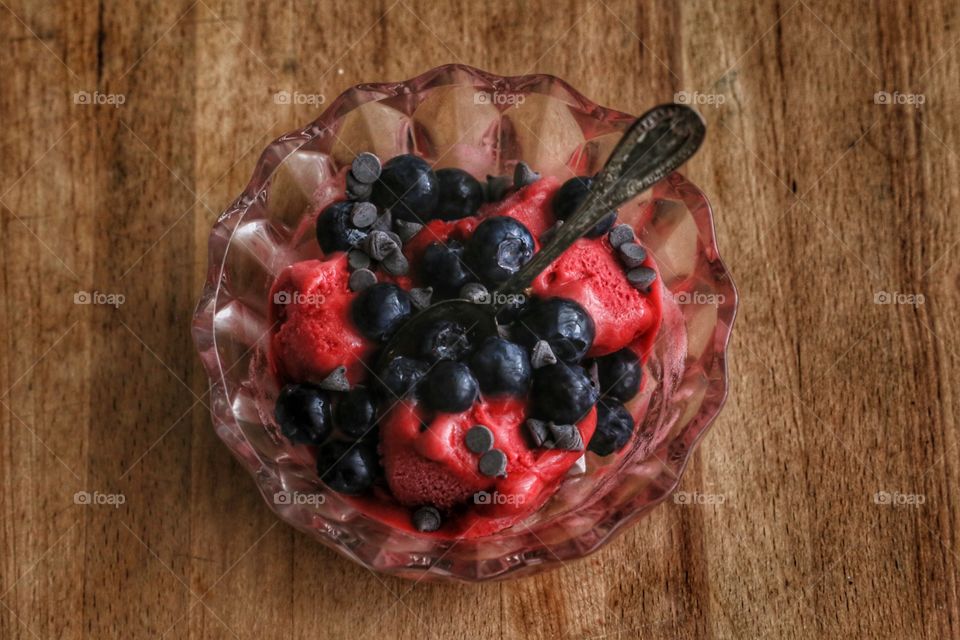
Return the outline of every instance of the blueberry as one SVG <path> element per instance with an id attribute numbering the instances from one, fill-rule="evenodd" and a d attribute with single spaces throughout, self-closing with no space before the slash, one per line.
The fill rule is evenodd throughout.
<path id="1" fill-rule="evenodd" d="M 437 176 L 427 162 L 417 156 L 407 154 L 393 157 L 384 165 L 379 179 L 374 183 L 371 201 L 382 209 L 390 209 L 394 217 L 412 222 L 423 222 L 430 219 L 436 207 L 439 193 Z"/>
<path id="2" fill-rule="evenodd" d="M 493 286 L 503 283 L 523 266 L 532 259 L 534 252 L 534 242 L 533 237 L 527 227 L 515 219 L 505 216 L 496 216 L 484 220 L 476 229 L 472 237 L 468 240 L 464 253 L 464 260 L 469 269 L 486 285 Z"/>
<path id="3" fill-rule="evenodd" d="M 327 439 L 331 430 L 331 402 L 328 393 L 309 384 L 288 384 L 282 388 L 275 405 L 274 415 L 283 435 L 293 443 L 318 445 Z"/>
<path id="4" fill-rule="evenodd" d="M 364 388 L 355 388 L 341 397 L 335 412 L 337 425 L 342 435 L 354 440 L 360 439 L 368 436 L 371 431 L 375 420 L 376 410 L 372 395 Z"/>
<path id="5" fill-rule="evenodd" d="M 520 395 L 526 393 L 530 383 L 532 369 L 526 350 L 519 345 L 497 336 L 488 336 L 471 357 L 470 365 L 482 391 L 486 394 L 509 394 Z"/>
<path id="6" fill-rule="evenodd" d="M 442 220 L 454 220 L 475 215 L 484 199 L 483 189 L 481 183 L 469 173 L 461 169 L 455 168 L 439 169 L 436 174 L 438 182 L 439 192 L 438 204 L 433 217 Z"/>
<path id="7" fill-rule="evenodd" d="M 560 363 L 538 369 L 533 377 L 532 392 L 536 417 L 564 424 L 575 424 L 585 417 L 598 398 L 598 392 L 584 369 L 580 366 Z"/>
<path id="8" fill-rule="evenodd" d="M 388 401 L 392 402 L 397 398 L 401 398 L 410 392 L 414 391 L 429 368 L 428 364 L 422 361 L 404 356 L 398 356 L 388 362 L 386 366 L 378 375 L 378 381 Z"/>
<path id="9" fill-rule="evenodd" d="M 435 365 L 430 371 L 423 383 L 423 393 L 424 399 L 429 406 L 438 411 L 449 413 L 459 413 L 469 409 L 478 396 L 478 383 L 466 364 L 445 360 Z"/>
<path id="10" fill-rule="evenodd" d="M 318 242 L 325 255 L 337 251 L 346 251 L 363 241 L 368 232 L 353 227 L 350 220 L 351 213 L 355 203 L 343 201 L 334 203 L 328 206 L 319 214 L 316 224 L 316 233 Z"/>
<path id="11" fill-rule="evenodd" d="M 349 495 L 361 495 L 371 488 L 378 471 L 379 462 L 375 447 L 366 443 L 353 443 L 333 442 L 322 449 L 318 458 L 317 467 L 322 481 L 335 491 Z"/>
<path id="12" fill-rule="evenodd" d="M 558 358 L 567 362 L 575 362 L 583 358 L 593 344 L 595 333 L 595 324 L 584 308 L 575 301 L 564 298 L 552 298 L 545 300 L 536 300 L 529 305 L 521 315 L 516 327 L 516 337 L 519 342 L 531 350 L 538 340 L 546 340 Z"/>
<path id="13" fill-rule="evenodd" d="M 594 179 L 585 175 L 567 180 L 554 195 L 552 205 L 555 217 L 560 220 L 565 220 L 573 214 L 586 198 Z M 614 211 L 599 221 L 585 236 L 590 237 L 598 237 L 606 233 L 613 225 L 617 218 L 617 213 Z"/>
<path id="14" fill-rule="evenodd" d="M 431 286 L 440 298 L 446 298 L 455 297 L 464 285 L 475 280 L 473 276 L 465 267 L 462 260 L 463 247 L 459 242 L 450 240 L 445 245 L 436 242 L 429 245 L 425 250 L 422 257 L 420 271 L 421 278 L 427 286 Z"/>
<path id="15" fill-rule="evenodd" d="M 397 328 L 412 315 L 412 302 L 406 291 L 391 283 L 377 283 L 362 290 L 352 302 L 351 317 L 357 328 L 368 338 L 382 342 L 387 340 Z"/>
<path id="16" fill-rule="evenodd" d="M 468 353 L 471 347 L 467 330 L 462 324 L 447 320 L 437 320 L 425 329 L 422 338 L 420 352 L 421 357 L 432 363 L 441 360 L 459 360 Z"/>
<path id="17" fill-rule="evenodd" d="M 627 443 L 635 428 L 635 422 L 632 416 L 621 403 L 613 401 L 602 401 L 598 404 L 597 423 L 596 429 L 588 445 L 588 449 L 601 456 L 607 456 L 623 448 Z"/>
<path id="18" fill-rule="evenodd" d="M 634 397 L 639 391 L 642 374 L 642 369 L 639 359 L 631 349 L 625 348 L 611 354 L 596 359 L 601 393 L 604 397 L 624 402 Z"/>

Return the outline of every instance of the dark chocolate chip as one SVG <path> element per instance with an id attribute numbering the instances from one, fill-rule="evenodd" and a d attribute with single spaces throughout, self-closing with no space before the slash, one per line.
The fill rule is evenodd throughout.
<path id="1" fill-rule="evenodd" d="M 360 201 L 369 199 L 372 192 L 372 185 L 360 182 L 354 178 L 352 173 L 348 173 L 346 179 L 346 194 L 349 200 Z"/>
<path id="2" fill-rule="evenodd" d="M 384 231 L 374 230 L 369 233 L 366 238 L 363 245 L 364 250 L 373 260 L 380 261 L 384 260 L 388 255 L 399 251 L 398 245 L 390 235 Z"/>
<path id="3" fill-rule="evenodd" d="M 484 185 L 484 189 L 485 199 L 489 202 L 495 202 L 503 199 L 512 185 L 512 180 L 505 176 L 491 176 L 487 175 L 487 181 Z"/>
<path id="4" fill-rule="evenodd" d="M 392 231 L 392 214 L 388 211 L 384 211 L 373 224 L 371 228 L 374 230 L 383 231 Z"/>
<path id="5" fill-rule="evenodd" d="M 485 453 L 491 449 L 494 443 L 494 436 L 491 430 L 483 425 L 473 425 L 466 433 L 464 438 L 467 449 L 474 453 L 479 454 Z"/>
<path id="6" fill-rule="evenodd" d="M 514 186 L 519 189 L 535 182 L 541 178 L 540 173 L 533 171 L 527 163 L 521 161 L 517 163 L 514 173 Z"/>
<path id="7" fill-rule="evenodd" d="M 480 458 L 479 463 L 479 469 L 482 474 L 491 477 L 506 477 L 507 458 L 505 453 L 498 449 L 491 449 L 483 454 Z"/>
<path id="8" fill-rule="evenodd" d="M 525 425 L 526 429 L 534 448 L 542 448 L 550 436 L 546 422 L 538 419 L 531 418 L 526 420 Z"/>
<path id="9" fill-rule="evenodd" d="M 394 222 L 393 226 L 401 241 L 405 243 L 414 237 L 422 229 L 424 225 L 399 219 Z"/>
<path id="10" fill-rule="evenodd" d="M 556 364 L 558 360 L 548 342 L 544 340 L 538 340 L 532 349 L 530 363 L 535 370 L 545 366 Z"/>
<path id="11" fill-rule="evenodd" d="M 656 280 L 656 273 L 653 269 L 646 267 L 639 267 L 629 270 L 626 275 L 628 282 L 640 291 L 649 292 L 651 284 Z"/>
<path id="12" fill-rule="evenodd" d="M 424 506 L 419 508 L 413 513 L 412 518 L 413 524 L 418 531 L 425 532 L 432 532 L 438 530 L 442 523 L 442 519 L 439 510 L 432 506 Z"/>
<path id="13" fill-rule="evenodd" d="M 357 181 L 366 184 L 372 184 L 380 177 L 382 166 L 378 157 L 370 152 L 362 152 L 353 160 L 350 171 Z"/>
<path id="14" fill-rule="evenodd" d="M 348 285 L 351 290 L 355 292 L 359 292 L 368 287 L 376 284 L 377 280 L 376 276 L 370 269 L 358 269 L 351 274 L 348 281 Z"/>
<path id="15" fill-rule="evenodd" d="M 371 264 L 371 259 L 363 250 L 355 249 L 348 252 L 348 265 L 352 270 L 365 269 L 369 268 Z"/>
<path id="16" fill-rule="evenodd" d="M 637 267 L 641 265 L 647 256 L 646 250 L 640 245 L 634 242 L 628 242 L 621 245 L 619 248 L 620 257 L 623 263 L 629 268 Z"/>
<path id="17" fill-rule="evenodd" d="M 584 449 L 583 442 L 579 431 L 575 425 L 571 424 L 558 424 L 551 422 L 547 425 L 550 433 L 549 448 L 572 451 L 580 451 Z"/>
<path id="18" fill-rule="evenodd" d="M 371 203 L 367 202 L 358 202 L 353 207 L 351 211 L 351 221 L 354 227 L 361 228 L 365 228 L 370 226 L 377 220 L 378 214 L 377 207 Z"/>
<path id="19" fill-rule="evenodd" d="M 319 384 L 320 388 L 331 391 L 345 392 L 350 390 L 350 384 L 346 376 L 346 366 L 340 365 Z"/>
<path id="20" fill-rule="evenodd" d="M 635 234 L 632 228 L 626 224 L 620 224 L 613 227 L 609 234 L 609 242 L 614 248 L 618 248 L 626 243 L 635 241 Z"/>
<path id="21" fill-rule="evenodd" d="M 427 287 L 423 288 L 413 288 L 408 292 L 412 303 L 416 308 L 421 310 L 430 306 L 432 299 L 433 291 L 433 287 Z"/>
<path id="22" fill-rule="evenodd" d="M 381 263 L 382 267 L 390 274 L 396 276 L 406 275 L 409 271 L 409 262 L 402 252 L 398 248 L 385 256 Z"/>

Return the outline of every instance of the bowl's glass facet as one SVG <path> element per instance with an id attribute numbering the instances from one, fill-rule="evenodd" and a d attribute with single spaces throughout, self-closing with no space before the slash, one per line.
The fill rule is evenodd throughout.
<path id="1" fill-rule="evenodd" d="M 357 153 L 369 150 L 384 159 L 414 151 L 440 167 L 463 167 L 477 176 L 511 174 L 516 161 L 527 161 L 536 171 L 562 179 L 597 172 L 633 116 L 596 106 L 558 78 L 544 75 L 500 77 L 461 65 L 447 65 L 405 82 L 361 85 L 344 92 L 313 124 L 275 140 L 263 153 L 244 192 L 217 220 L 209 239 L 209 273 L 193 322 L 193 336 L 210 379 L 213 420 L 216 432 L 253 476 L 262 495 L 280 518 L 370 569 L 420 579 L 482 580 L 525 575 L 592 552 L 668 495 L 675 487 L 694 446 L 719 411 L 727 390 L 725 352 L 737 304 L 735 286 L 718 255 L 710 206 L 702 192 L 677 173 L 622 208 L 620 220 L 631 224 L 660 267 L 664 285 L 664 321 L 645 367 L 643 392 L 629 404 L 637 413 L 647 408 L 636 438 L 623 452 L 603 458 L 588 454 L 588 473 L 567 479 L 556 496 L 527 521 L 491 536 L 446 542 L 397 530 L 355 509 L 319 482 L 310 454 L 280 437 L 270 414 L 278 389 L 265 364 L 269 335 L 268 290 L 277 274 L 291 262 L 320 256 L 313 234 L 316 212 L 343 190 L 345 168 Z"/>

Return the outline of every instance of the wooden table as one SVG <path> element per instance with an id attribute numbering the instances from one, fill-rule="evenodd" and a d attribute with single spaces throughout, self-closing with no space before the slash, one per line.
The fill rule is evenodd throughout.
<path id="1" fill-rule="evenodd" d="M 958 593 L 958 309 L 960 217 L 960 95 L 960 5 L 947 2 L 706 1 L 434 2 L 423 0 L 360 2 L 69 2 L 1 1 L 0 6 L 0 202 L 2 325 L 0 487 L 0 638 L 664 638 L 957 637 L 960 633 Z M 721 248 L 743 295 L 731 349 L 731 398 L 684 475 L 681 490 L 715 497 L 710 504 L 665 504 L 601 552 L 540 577 L 467 588 L 384 579 L 346 561 L 274 519 L 209 425 L 206 385 L 189 333 L 189 321 L 206 267 L 206 237 L 215 216 L 245 185 L 257 154 L 271 139 L 312 119 L 316 106 L 275 104 L 280 89 L 332 97 L 355 82 L 402 79 L 452 60 L 506 74 L 540 71 L 559 75 L 602 104 L 635 112 L 684 92 L 698 100 L 711 128 L 707 145 L 686 172 L 713 199 Z M 80 291 L 114 295 L 102 304 L 75 304 Z"/>

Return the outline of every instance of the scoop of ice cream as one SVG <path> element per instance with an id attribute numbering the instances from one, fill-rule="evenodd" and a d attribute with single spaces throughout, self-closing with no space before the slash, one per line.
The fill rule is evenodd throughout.
<path id="1" fill-rule="evenodd" d="M 631 344 L 655 327 L 658 320 L 658 307 L 647 294 L 640 292 L 626 280 L 624 269 L 606 238 L 587 239 L 583 238 L 577 241 L 535 280 L 533 287 L 535 294 L 542 297 L 563 297 L 576 301 L 592 316 L 596 329 L 594 343 L 587 355 L 593 357 L 611 353 Z M 648 257 L 647 266 L 653 266 Z M 659 287 L 659 278 L 653 286 Z"/>
<path id="2" fill-rule="evenodd" d="M 350 318 L 350 304 L 355 294 L 348 287 L 349 271 L 346 254 L 339 253 L 327 260 L 308 260 L 293 264 L 284 269 L 276 280 L 270 293 L 271 307 L 271 322 L 276 328 L 272 337 L 271 354 L 273 363 L 284 378 L 291 381 L 319 383 L 341 364 L 347 367 L 347 378 L 353 384 L 361 382 L 368 374 L 361 360 L 371 354 L 373 347 L 355 328 Z"/>
<path id="3" fill-rule="evenodd" d="M 507 397 L 482 399 L 465 412 L 458 414 L 438 414 L 434 417 L 413 402 L 402 402 L 393 407 L 382 423 L 381 448 L 387 481 L 394 496 L 401 503 L 412 506 L 429 504 L 445 509 L 464 503 L 475 508 L 478 516 L 485 519 L 498 519 L 501 527 L 510 525 L 538 508 L 554 491 L 564 475 L 583 452 L 533 447 L 525 433 L 526 399 Z M 471 450 L 466 443 L 467 432 L 476 425 L 484 425 L 493 435 L 492 448 L 502 451 L 506 459 L 506 477 L 486 475 L 480 462 L 481 454 Z M 596 426 L 596 413 L 592 410 L 577 426 L 584 443 L 588 442 Z"/>

